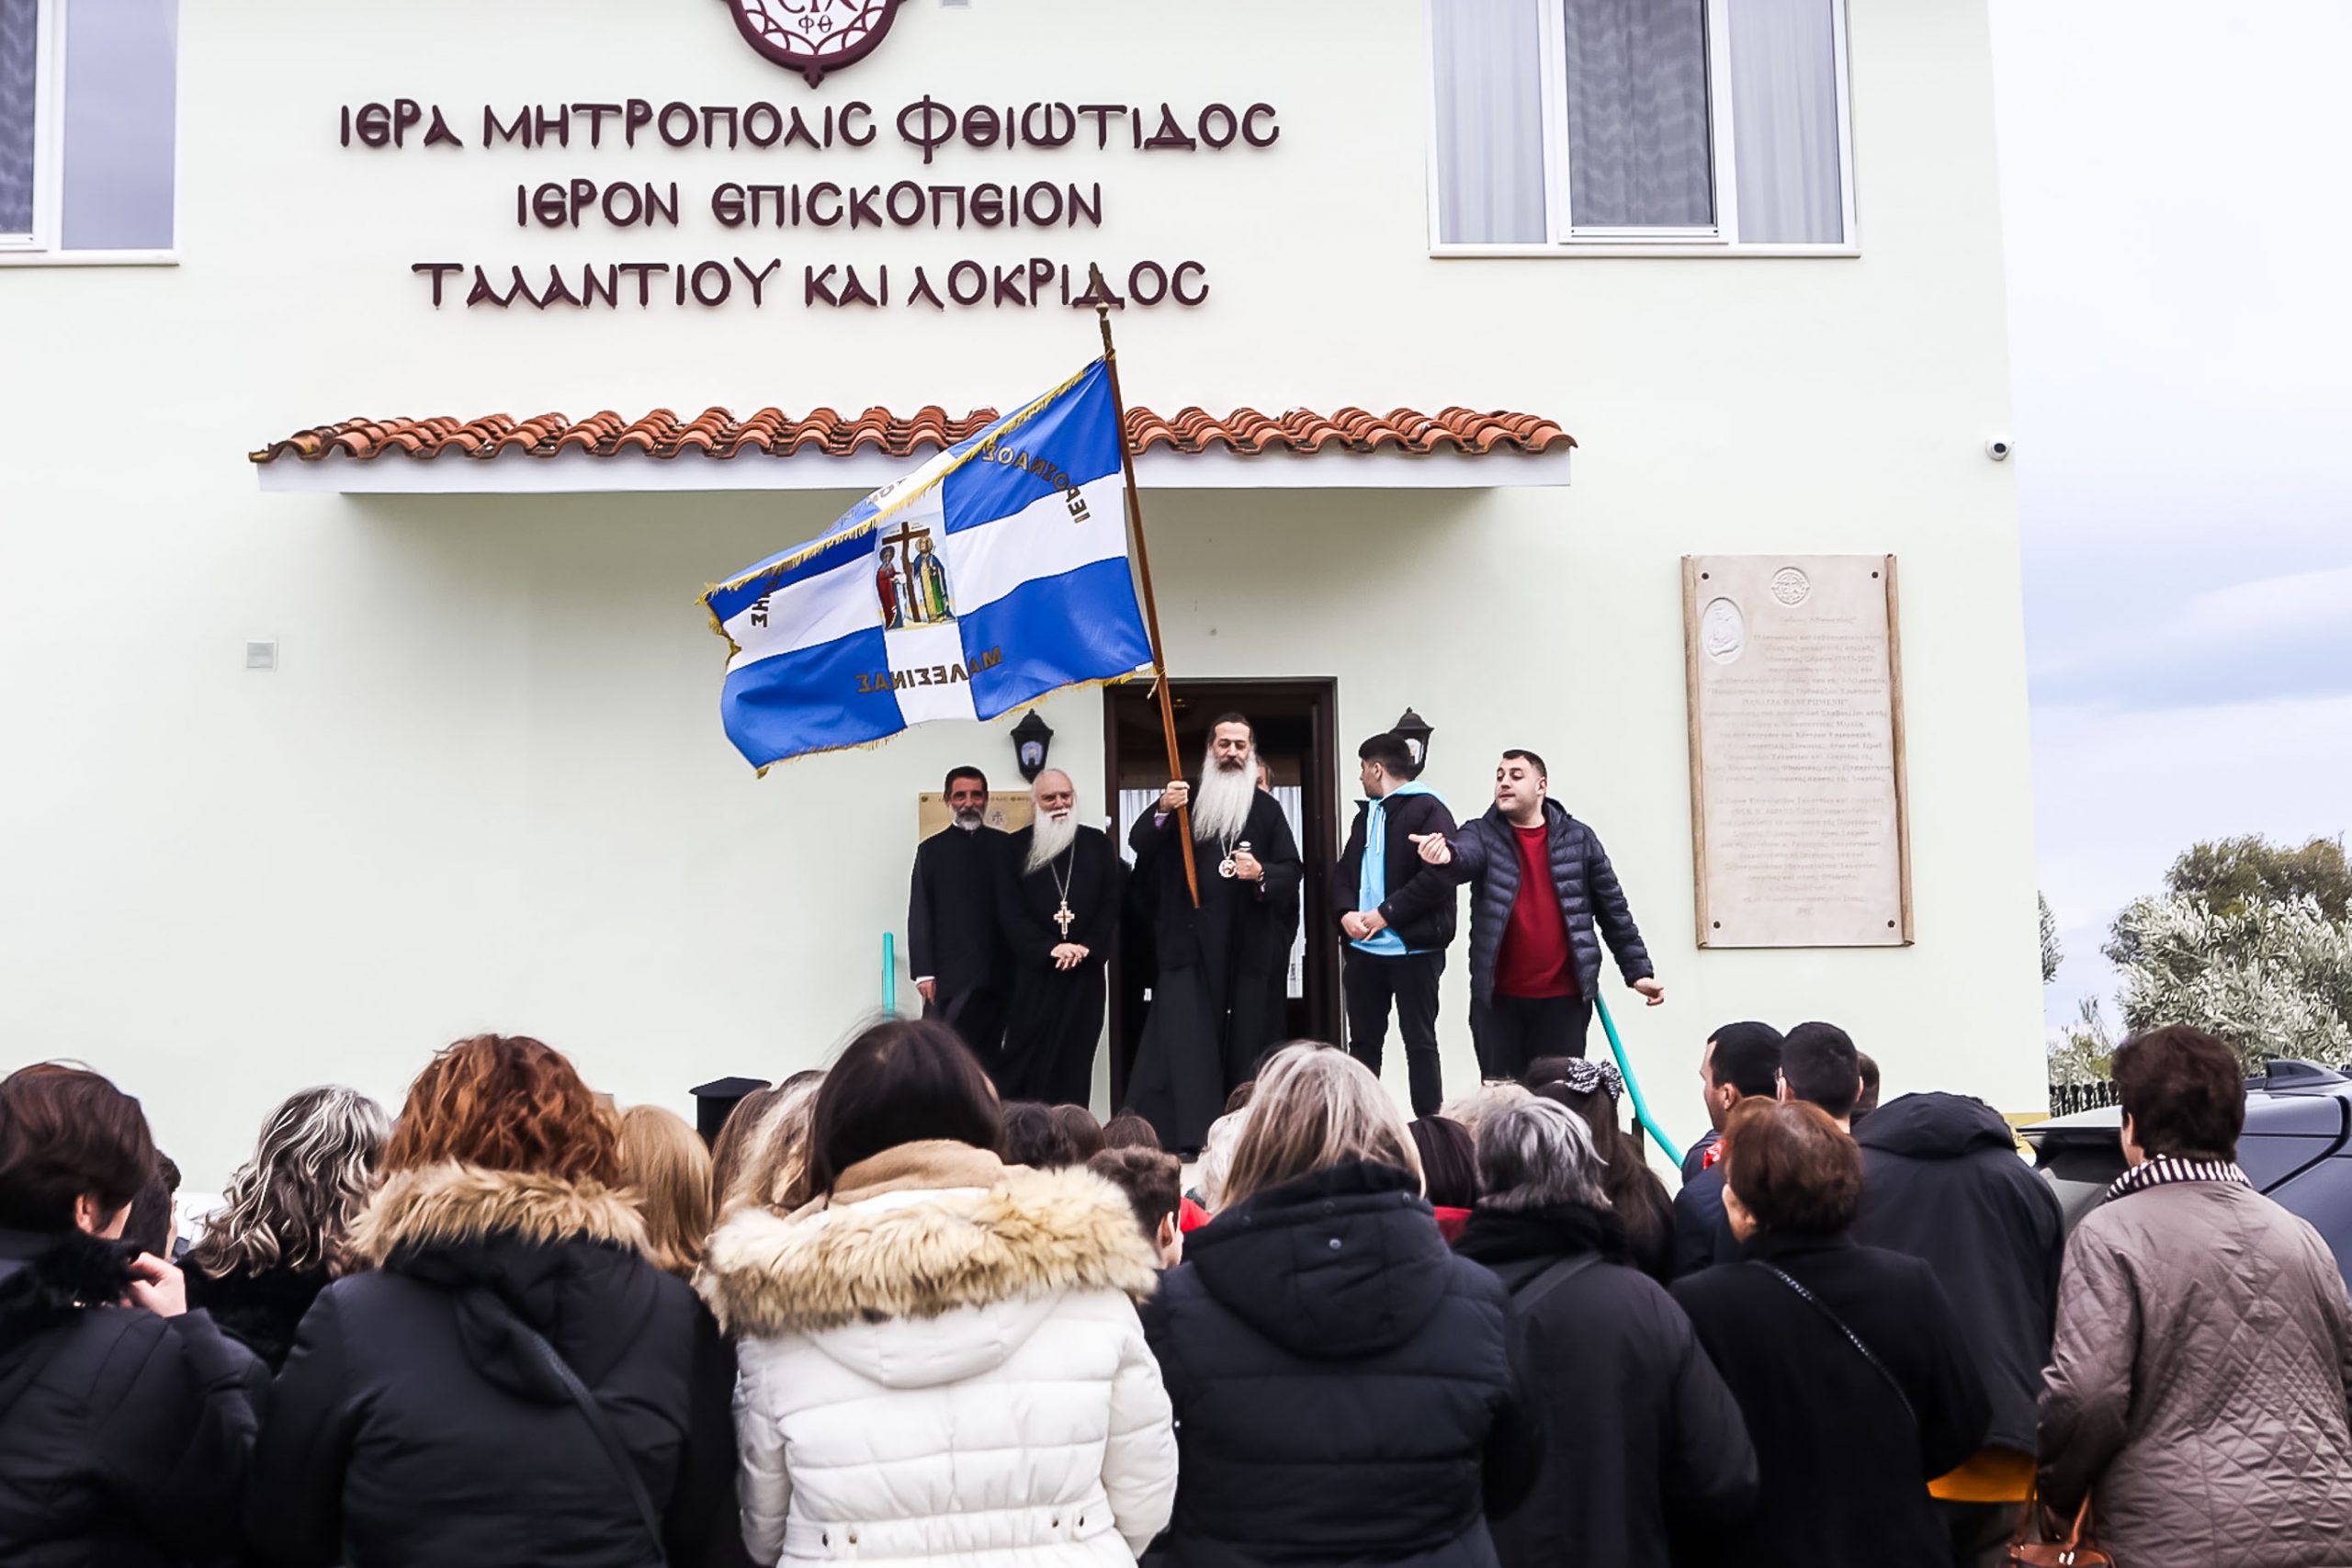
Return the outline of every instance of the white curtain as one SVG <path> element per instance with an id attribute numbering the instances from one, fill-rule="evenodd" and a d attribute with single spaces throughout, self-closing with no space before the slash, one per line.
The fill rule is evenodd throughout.
<path id="1" fill-rule="evenodd" d="M 28 233 L 33 220 L 37 57 L 37 0 L 0 0 L 0 233 Z"/>
<path id="2" fill-rule="evenodd" d="M 1539 0 L 1431 0 L 1434 38 L 1440 241 L 1448 243 L 1542 243 L 1548 238 L 1545 209 Z"/>
<path id="3" fill-rule="evenodd" d="M 1740 240 L 1751 243 L 1840 243 L 1844 240 L 1833 7 L 1838 0 L 1736 0 L 1730 12 L 1731 67 Z"/>
<path id="4" fill-rule="evenodd" d="M 70 0 L 66 60 L 62 243 L 75 250 L 164 249 L 173 245 L 178 0 Z"/>
<path id="5" fill-rule="evenodd" d="M 1704 0 L 1565 0 L 1571 220 L 1578 227 L 1706 228 L 1714 222 Z"/>

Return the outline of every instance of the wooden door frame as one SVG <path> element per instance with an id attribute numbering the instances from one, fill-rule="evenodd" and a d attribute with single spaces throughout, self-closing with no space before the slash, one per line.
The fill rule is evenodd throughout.
<path id="1" fill-rule="evenodd" d="M 1189 701 L 1203 702 L 1216 710 L 1250 711 L 1250 698 L 1275 696 L 1306 703 L 1309 730 L 1308 751 L 1301 780 L 1305 841 L 1298 845 L 1303 863 L 1300 908 L 1306 935 L 1303 982 L 1306 1037 L 1341 1043 L 1345 1006 L 1340 991 L 1340 946 L 1335 924 L 1322 915 L 1330 908 L 1341 824 L 1336 677 L 1199 678 L 1170 677 L 1171 691 Z M 1114 950 L 1110 967 L 1106 1036 L 1111 1047 L 1111 1105 L 1114 1111 L 1123 1103 L 1127 1064 L 1119 1056 L 1124 1021 L 1119 953 Z M 1105 689 L 1103 716 L 1103 776 L 1106 797 L 1114 804 L 1119 785 L 1118 704 L 1122 692 L 1133 693 L 1132 685 Z"/>

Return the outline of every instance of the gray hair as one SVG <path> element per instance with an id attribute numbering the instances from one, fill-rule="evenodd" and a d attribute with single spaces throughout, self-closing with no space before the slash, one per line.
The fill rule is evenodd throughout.
<path id="1" fill-rule="evenodd" d="M 347 1243 L 353 1224 L 374 1192 L 391 1120 L 378 1101 L 347 1088 L 320 1087 L 298 1092 L 280 1103 L 266 1122 L 253 1157 L 232 1177 L 220 1208 L 187 1256 L 191 1265 L 215 1278 L 272 1269 L 343 1271 L 352 1263 Z"/>
<path id="2" fill-rule="evenodd" d="M 1602 1187 L 1603 1168 L 1584 1119 L 1556 1100 L 1532 1098 L 1489 1110 L 1477 1130 L 1476 1145 L 1479 1206 L 1504 1212 L 1528 1211 L 1566 1204 L 1579 1204 L 1605 1211 L 1611 1207 Z"/>

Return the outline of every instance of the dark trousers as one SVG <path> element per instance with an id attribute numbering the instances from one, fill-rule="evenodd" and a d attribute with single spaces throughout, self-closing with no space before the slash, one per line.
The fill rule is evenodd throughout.
<path id="1" fill-rule="evenodd" d="M 1472 1028 L 1482 1075 L 1487 1080 L 1519 1079 L 1532 1061 L 1549 1055 L 1584 1056 L 1592 1008 L 1589 1001 L 1580 997 L 1523 998 L 1497 994 L 1486 1004 L 1473 1003 Z"/>
<path id="2" fill-rule="evenodd" d="M 2023 1504 L 2019 1502 L 1985 1504 L 1938 1500 L 1935 1506 L 1948 1526 L 1952 1546 L 1954 1568 L 2003 1568 Z"/>
<path id="3" fill-rule="evenodd" d="M 1411 1101 L 1416 1116 L 1435 1116 L 1443 1100 L 1436 1027 L 1440 982 L 1446 960 L 1443 951 L 1390 955 L 1368 953 L 1350 944 L 1343 950 L 1342 984 L 1346 1008 L 1350 1053 L 1377 1075 L 1381 1072 L 1390 1007 L 1394 1004 L 1406 1053 Z"/>
<path id="4" fill-rule="evenodd" d="M 922 1017 L 949 1022 L 993 1078 L 1001 1067 L 1008 998 L 997 989 L 976 989 L 951 996 L 942 990 L 937 1000 L 924 1006 Z"/>

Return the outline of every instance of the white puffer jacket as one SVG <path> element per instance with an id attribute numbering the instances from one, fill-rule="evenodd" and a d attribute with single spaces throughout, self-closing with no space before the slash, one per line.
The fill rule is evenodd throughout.
<path id="1" fill-rule="evenodd" d="M 757 1210 L 737 1213 L 714 1236 L 699 1287 L 724 1326 L 740 1338 L 737 1413 L 744 1540 L 755 1562 L 971 1564 L 1000 1568 L 1129 1564 L 1170 1517 L 1178 1464 L 1169 1402 L 1133 1305 L 1157 1283 L 1151 1252 L 1124 1195 L 1082 1169 L 1034 1172 L 959 1144 L 916 1143 L 845 1170 L 833 1196 L 786 1218 Z"/>

